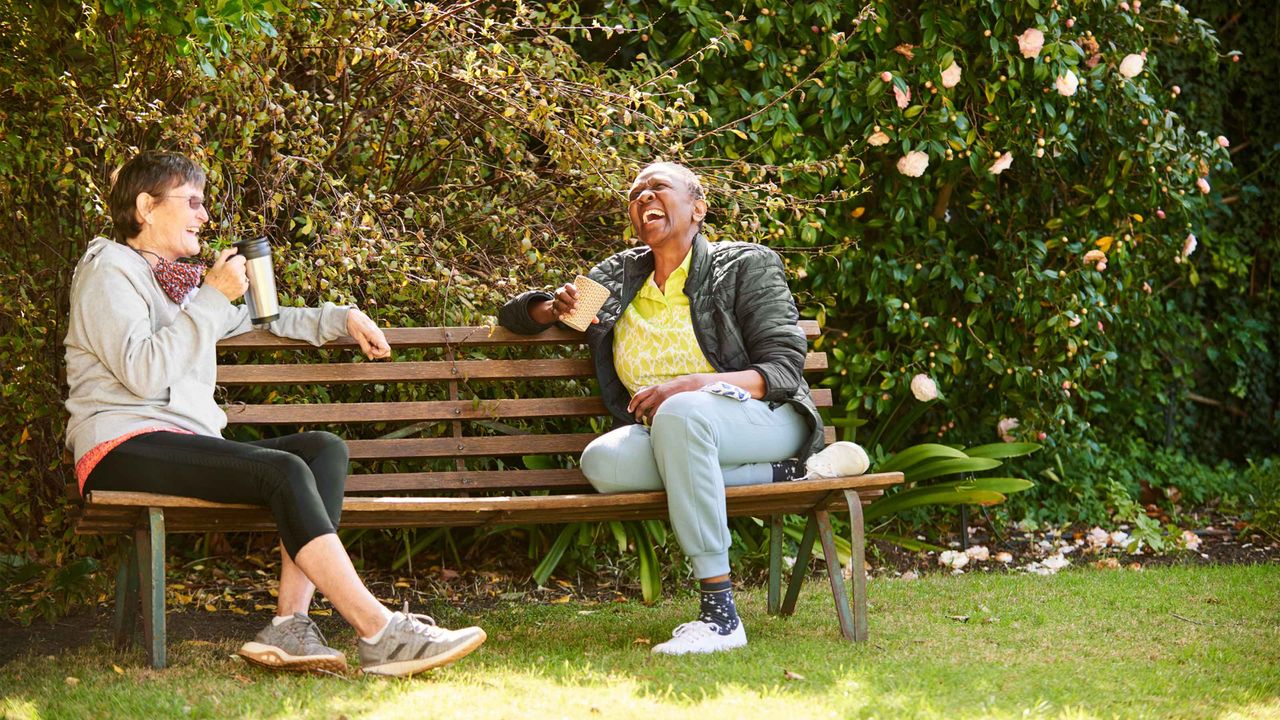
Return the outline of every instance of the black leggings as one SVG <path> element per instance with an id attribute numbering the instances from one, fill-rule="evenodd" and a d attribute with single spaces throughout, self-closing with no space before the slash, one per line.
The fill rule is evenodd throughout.
<path id="1" fill-rule="evenodd" d="M 308 432 L 246 443 L 205 436 L 166 432 L 153 432 L 131 438 L 109 452 L 96 466 L 85 482 L 85 491 L 100 490 L 138 491 L 182 496 L 217 502 L 258 504 L 269 507 L 277 523 L 284 548 L 291 558 L 312 539 L 335 532 L 340 516 L 348 467 L 348 450 L 343 440 L 328 432 Z"/>

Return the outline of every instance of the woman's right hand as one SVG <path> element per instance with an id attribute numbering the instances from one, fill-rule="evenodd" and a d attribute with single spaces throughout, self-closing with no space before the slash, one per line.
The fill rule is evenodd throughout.
<path id="1" fill-rule="evenodd" d="M 220 292 L 230 301 L 234 301 L 244 295 L 248 288 L 244 257 L 236 255 L 238 248 L 232 247 L 223 250 L 204 278 L 204 283 L 214 288 Z"/>
<path id="2" fill-rule="evenodd" d="M 578 292 L 573 283 L 567 283 L 553 291 L 554 299 L 530 307 L 530 318 L 536 322 L 546 325 L 551 324 L 571 314 L 577 308 Z M 593 317 L 591 323 L 599 323 L 598 317 Z"/>

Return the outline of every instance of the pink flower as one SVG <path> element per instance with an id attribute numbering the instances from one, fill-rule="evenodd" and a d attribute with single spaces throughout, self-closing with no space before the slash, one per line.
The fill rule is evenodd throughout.
<path id="1" fill-rule="evenodd" d="M 1039 441 L 1043 441 L 1047 439 L 1047 433 L 1042 431 L 1037 434 L 1037 438 Z"/>
<path id="2" fill-rule="evenodd" d="M 1211 191 L 1211 187 L 1206 177 L 1202 177 L 1197 179 L 1196 184 L 1197 187 L 1202 194 L 1207 194 Z"/>
<path id="3" fill-rule="evenodd" d="M 1174 85 L 1171 87 L 1171 91 L 1174 96 L 1177 96 L 1181 94 L 1181 89 L 1179 85 Z"/>
<path id="4" fill-rule="evenodd" d="M 1015 418 L 1006 418 L 999 419 L 997 426 L 997 435 L 1005 442 L 1014 442 L 1015 438 L 1012 434 L 1020 425 L 1020 421 Z"/>
<path id="5" fill-rule="evenodd" d="M 898 161 L 896 166 L 898 171 L 902 174 L 909 177 L 918 177 L 922 176 L 929 163 L 928 155 L 924 152 L 920 151 L 910 151 Z"/>
<path id="6" fill-rule="evenodd" d="M 1181 254 L 1181 257 L 1185 259 L 1191 255 L 1198 248 L 1198 242 L 1196 236 L 1192 233 L 1188 233 L 1185 239 Z"/>
<path id="7" fill-rule="evenodd" d="M 881 131 L 877 131 L 868 137 L 867 143 L 872 146 L 882 146 L 890 142 L 890 139 L 888 135 Z"/>
<path id="8" fill-rule="evenodd" d="M 1223 148 L 1229 148 L 1230 144 L 1229 140 L 1224 136 L 1220 135 L 1214 140 L 1218 145 Z"/>
<path id="9" fill-rule="evenodd" d="M 1166 212 L 1161 209 L 1157 209 L 1156 214 L 1159 219 L 1165 219 L 1166 217 Z"/>
<path id="10" fill-rule="evenodd" d="M 1121 62 L 1119 66 L 1119 71 L 1121 75 L 1127 78 L 1134 78 L 1142 72 L 1145 62 L 1145 58 L 1139 54 L 1128 54 Z"/>
<path id="11" fill-rule="evenodd" d="M 1035 28 L 1028 28 L 1021 35 L 1017 36 L 1018 45 L 1021 53 L 1024 58 L 1033 58 L 1038 56 L 1043 47 L 1045 39 L 1043 32 Z"/>
<path id="12" fill-rule="evenodd" d="M 882 81 L 887 83 L 892 81 L 892 75 L 889 71 L 885 71 L 881 73 L 880 77 Z"/>
<path id="13" fill-rule="evenodd" d="M 906 90 L 901 89 L 895 84 L 893 87 L 893 91 L 897 105 L 901 109 L 905 109 L 909 105 L 911 98 L 911 93 L 909 88 L 905 89 Z"/>
<path id="14" fill-rule="evenodd" d="M 1055 81 L 1055 88 L 1060 95 L 1068 97 L 1072 96 L 1077 92 L 1079 85 L 1079 79 L 1073 71 L 1067 70 L 1065 74 L 1058 76 Z"/>
<path id="15" fill-rule="evenodd" d="M 1072 28 L 1075 23 L 1075 18 L 1068 18 L 1065 22 L 1065 26 L 1068 28 Z"/>
<path id="16" fill-rule="evenodd" d="M 1070 390 L 1072 386 L 1071 381 L 1065 379 L 1062 383 L 1062 389 L 1066 390 Z"/>
<path id="17" fill-rule="evenodd" d="M 1097 322 L 1097 327 L 1100 333 L 1101 332 L 1105 332 L 1105 328 L 1103 323 L 1100 321 Z"/>
<path id="18" fill-rule="evenodd" d="M 1105 271 L 1107 268 L 1107 264 L 1105 260 L 1104 261 L 1100 261 L 1095 265 L 1095 269 L 1099 272 Z"/>
<path id="19" fill-rule="evenodd" d="M 941 78 L 942 84 L 944 88 L 952 88 L 960 82 L 962 75 L 962 70 L 958 64 L 953 61 L 949 67 L 942 71 Z"/>
<path id="20" fill-rule="evenodd" d="M 1072 317 L 1068 323 L 1069 327 L 1075 327 L 1081 324 L 1081 319 L 1078 317 Z"/>
<path id="21" fill-rule="evenodd" d="M 1093 264 L 1106 261 L 1106 256 L 1104 252 L 1098 249 L 1092 249 L 1085 253 L 1082 261 L 1086 264 Z"/>
<path id="22" fill-rule="evenodd" d="M 987 170 L 994 175 L 999 175 L 1011 166 L 1013 160 L 1011 151 L 1007 151 L 998 157 Z"/>
<path id="23" fill-rule="evenodd" d="M 1149 294 L 1153 292 L 1152 288 L 1149 283 L 1144 281 L 1142 285 L 1142 289 L 1144 293 Z"/>

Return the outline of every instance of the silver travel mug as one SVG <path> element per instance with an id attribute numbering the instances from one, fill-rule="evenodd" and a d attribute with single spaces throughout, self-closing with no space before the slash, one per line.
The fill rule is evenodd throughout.
<path id="1" fill-rule="evenodd" d="M 245 296 L 252 323 L 257 326 L 267 325 L 279 318 L 278 299 L 274 277 L 270 245 L 264 236 L 253 240 L 243 240 L 234 244 L 239 253 L 246 261 L 246 274 L 249 286 Z"/>

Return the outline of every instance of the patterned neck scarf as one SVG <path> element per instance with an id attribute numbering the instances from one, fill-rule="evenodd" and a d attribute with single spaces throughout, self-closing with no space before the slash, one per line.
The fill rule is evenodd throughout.
<path id="1" fill-rule="evenodd" d="M 200 284 L 207 268 L 197 261 L 170 261 L 162 258 L 152 251 L 134 249 L 140 254 L 145 253 L 155 256 L 159 262 L 152 268 L 154 276 L 165 293 L 175 304 L 182 305 Z"/>

